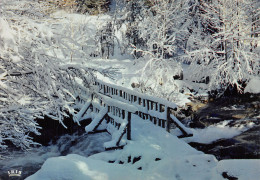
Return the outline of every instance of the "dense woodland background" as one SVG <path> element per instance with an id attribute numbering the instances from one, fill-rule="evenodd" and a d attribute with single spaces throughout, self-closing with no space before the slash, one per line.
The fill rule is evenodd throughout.
<path id="1" fill-rule="evenodd" d="M 259 79 L 260 73 L 260 54 L 259 41 L 260 25 L 260 5 L 258 0 L 140 0 L 133 1 L 125 0 L 108 1 L 104 0 L 85 0 L 21 1 L 19 5 L 5 0 L 0 3 L 0 94 L 0 149 L 5 148 L 11 143 L 24 149 L 37 145 L 31 137 L 32 133 L 38 134 L 40 128 L 34 119 L 43 118 L 47 116 L 62 123 L 65 118 L 76 113 L 73 104 L 76 98 L 90 91 L 89 87 L 97 72 L 113 78 L 116 73 L 114 70 L 90 68 L 86 65 L 82 65 L 81 61 L 94 58 L 100 58 L 107 59 L 119 54 L 131 56 L 135 61 L 144 61 L 142 80 L 133 86 L 140 91 L 167 98 L 173 92 L 195 92 L 202 91 L 210 94 L 214 92 L 217 97 L 221 96 L 228 88 L 243 94 L 246 84 L 252 80 Z M 64 26 L 57 26 L 57 20 L 50 15 L 61 9 L 73 13 L 79 13 L 85 16 L 97 16 L 105 14 L 109 16 L 107 23 L 91 35 L 82 25 L 77 29 L 70 24 L 64 24 Z M 184 80 L 193 86 L 178 86 L 177 79 Z M 80 63 L 74 63 L 72 56 L 77 55 Z M 65 58 L 57 56 L 56 48 Z M 153 86 L 145 82 L 149 79 L 153 81 Z M 116 36 L 120 31 L 122 36 Z"/>

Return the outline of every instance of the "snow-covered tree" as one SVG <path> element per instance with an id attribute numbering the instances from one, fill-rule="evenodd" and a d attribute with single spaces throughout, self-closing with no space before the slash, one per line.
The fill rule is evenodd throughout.
<path id="1" fill-rule="evenodd" d="M 143 70 L 143 82 L 147 82 L 145 86 L 151 87 L 154 91 L 162 92 L 162 87 L 169 89 L 169 86 L 163 86 L 166 84 L 171 84 L 171 87 L 168 91 L 165 89 L 167 92 L 172 91 L 177 89 L 174 86 L 174 81 L 173 76 L 180 73 L 182 69 L 181 68 L 176 61 L 172 58 L 176 52 L 176 34 L 180 32 L 178 28 L 180 20 L 180 14 L 183 9 L 181 9 L 182 4 L 176 1 L 160 0 L 156 0 L 154 1 L 147 1 L 141 6 L 143 7 L 140 13 L 139 21 L 137 21 L 138 25 L 138 37 L 144 41 L 144 46 L 138 48 L 134 45 L 136 51 L 142 53 L 148 61 L 146 63 Z"/>
<path id="2" fill-rule="evenodd" d="M 191 61 L 191 77 L 195 80 L 201 81 L 208 76 L 210 77 L 209 89 L 215 89 L 224 90 L 230 85 L 235 86 L 238 90 L 242 91 L 242 83 L 246 82 L 259 73 L 259 51 L 256 50 L 252 51 L 251 45 L 253 41 L 257 41 L 256 37 L 252 37 L 252 21 L 250 16 L 248 16 L 248 8 L 252 6 L 250 1 L 238 1 L 226 0 L 224 1 L 218 1 L 210 2 L 200 1 L 200 6 L 205 10 L 201 13 L 202 25 L 204 22 L 204 25 L 195 29 L 198 33 L 193 33 L 189 38 L 190 47 L 186 57 Z"/>
<path id="3" fill-rule="evenodd" d="M 231 86 L 235 87 L 242 92 L 243 83 L 248 82 L 250 79 L 259 74 L 259 49 L 258 45 L 259 24 L 259 2 L 239 0 L 235 1 L 228 0 L 222 1 L 192 0 L 179 1 L 179 0 L 145 0 L 141 1 L 122 1 L 119 9 L 123 12 L 120 20 L 124 19 L 127 26 L 126 36 L 128 40 L 125 47 L 131 47 L 134 53 L 138 57 L 143 56 L 147 62 L 144 68 L 144 76 L 150 79 L 156 79 L 157 84 L 163 84 L 167 81 L 171 81 L 173 87 L 174 83 L 170 77 L 172 74 L 166 78 L 161 77 L 169 72 L 180 73 L 175 69 L 182 69 L 175 63 L 181 60 L 190 66 L 189 72 L 185 78 L 188 81 L 209 83 L 208 90 L 217 90 L 222 91 Z"/>
<path id="4" fill-rule="evenodd" d="M 136 58 L 140 57 L 141 53 L 136 52 L 133 47 L 142 47 L 144 44 L 142 40 L 139 36 L 138 23 L 142 18 L 140 12 L 143 7 L 141 6 L 144 4 L 143 0 L 139 1 L 135 0 L 134 1 L 124 0 L 115 0 L 114 4 L 115 8 L 114 13 L 113 27 L 114 27 L 116 32 L 120 37 L 121 38 L 117 40 L 120 41 L 119 47 L 120 46 L 121 53 L 126 54 L 131 54 Z"/>
<path id="5" fill-rule="evenodd" d="M 119 11 L 122 15 L 118 19 L 122 24 L 126 24 L 126 28 L 127 28 L 125 36 L 127 40 L 127 44 L 124 46 L 131 49 L 132 54 L 141 61 L 145 61 L 142 76 L 139 83 L 142 91 L 152 91 L 152 94 L 162 97 L 167 97 L 174 92 L 179 92 L 178 86 L 174 80 L 174 75 L 180 75 L 182 71 L 181 64 L 176 60 L 180 50 L 183 50 L 185 45 L 184 40 L 189 33 L 189 32 L 186 26 L 191 23 L 188 17 L 189 5 L 190 1 L 168 0 L 143 0 L 141 1 L 126 1 L 117 3 Z"/>
<path id="6" fill-rule="evenodd" d="M 86 35 L 87 30 L 83 27 L 75 28 L 73 24 L 64 20 L 62 26 L 58 24 L 56 19 L 50 18 L 48 12 L 48 6 L 34 1 L 22 1 L 18 4 L 14 1 L 1 1 L 0 36 L 0 149 L 5 148 L 8 141 L 19 147 L 26 149 L 33 145 L 37 145 L 31 137 L 32 133 L 38 134 L 40 128 L 36 122 L 36 118 L 40 119 L 46 116 L 58 121 L 65 127 L 62 120 L 75 112 L 73 105 L 77 97 L 86 96 L 90 85 L 95 77 L 93 73 L 97 70 L 86 67 L 86 62 L 92 50 L 87 46 L 90 39 Z M 109 70 L 103 71 L 100 68 L 99 72 L 109 75 Z"/>

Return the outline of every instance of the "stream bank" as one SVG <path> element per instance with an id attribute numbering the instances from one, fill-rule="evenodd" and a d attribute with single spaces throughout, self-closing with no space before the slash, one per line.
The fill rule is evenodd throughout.
<path id="1" fill-rule="evenodd" d="M 198 128 L 202 129 L 211 126 L 213 126 L 226 120 L 230 120 L 227 126 L 232 127 L 239 127 L 250 123 L 254 123 L 253 127 L 232 138 L 226 139 L 220 139 L 208 144 L 199 143 L 195 142 L 188 143 L 193 147 L 208 154 L 214 154 L 218 160 L 225 159 L 260 159 L 260 95 L 246 94 L 245 95 L 233 96 L 225 96 L 213 101 L 209 101 L 205 106 L 201 108 L 196 112 L 194 114 L 194 118 L 190 124 L 190 127 L 194 128 Z"/>

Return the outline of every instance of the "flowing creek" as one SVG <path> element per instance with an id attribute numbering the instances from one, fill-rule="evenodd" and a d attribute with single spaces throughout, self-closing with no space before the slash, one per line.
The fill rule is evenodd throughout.
<path id="1" fill-rule="evenodd" d="M 204 128 L 221 122 L 229 119 L 228 127 L 236 127 L 248 125 L 250 123 L 254 123 L 253 127 L 232 138 L 226 139 L 220 139 L 209 144 L 205 144 L 192 142 L 188 143 L 195 148 L 206 153 L 215 155 L 218 160 L 225 159 L 260 159 L 260 95 L 247 95 L 237 98 L 232 97 L 230 98 L 226 97 L 210 103 L 206 106 L 197 112 L 196 116 L 192 125 L 195 128 Z"/>
<path id="2" fill-rule="evenodd" d="M 45 160 L 51 157 L 64 156 L 68 154 L 78 154 L 87 157 L 94 154 L 104 151 L 103 143 L 111 140 L 109 133 L 103 132 L 105 133 L 91 134 L 83 134 L 79 135 L 78 133 L 61 135 L 54 143 L 50 143 L 49 145 L 31 149 L 30 151 L 26 152 L 20 151 L 15 148 L 9 149 L 1 153 L 0 166 L 0 180 L 16 179 L 24 179 L 29 176 L 33 174 L 40 169 Z M 22 177 L 8 177 L 8 171 L 15 170 L 22 171 Z"/>

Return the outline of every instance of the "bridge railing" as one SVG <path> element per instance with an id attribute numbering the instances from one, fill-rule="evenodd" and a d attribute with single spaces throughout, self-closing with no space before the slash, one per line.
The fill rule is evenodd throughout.
<path id="1" fill-rule="evenodd" d="M 131 117 L 132 113 L 136 113 L 138 110 L 136 107 L 130 104 L 119 101 L 105 95 L 99 93 L 95 93 L 92 97 L 92 106 L 91 108 L 94 115 L 92 122 L 86 127 L 86 131 L 88 132 L 92 132 L 103 131 L 102 123 L 105 122 L 105 130 L 112 135 L 112 140 L 104 144 L 105 147 L 108 151 L 108 149 L 112 149 L 119 148 L 125 145 L 121 140 L 126 133 L 126 138 L 127 140 L 131 140 Z M 101 127 L 101 129 L 97 128 Z"/>
<path id="2" fill-rule="evenodd" d="M 102 95 L 110 97 L 113 99 L 123 102 L 126 104 L 130 104 L 137 108 L 136 114 L 145 120 L 149 120 L 154 123 L 154 124 L 163 128 L 170 132 L 170 127 L 171 123 L 174 123 L 176 127 L 180 129 L 182 133 L 182 137 L 192 136 L 192 133 L 176 118 L 174 113 L 177 109 L 177 105 L 164 99 L 150 96 L 141 93 L 122 87 L 112 84 L 104 82 L 98 79 L 94 84 L 98 87 L 97 90 Z"/>

